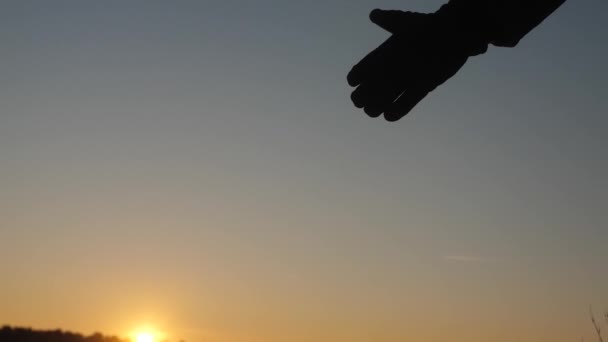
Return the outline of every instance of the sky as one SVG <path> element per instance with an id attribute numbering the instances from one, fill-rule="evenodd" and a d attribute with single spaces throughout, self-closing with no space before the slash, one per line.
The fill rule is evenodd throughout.
<path id="1" fill-rule="evenodd" d="M 606 87 L 608 51 L 607 1 L 601 0 L 569 0 L 514 49 L 492 48 L 484 55 L 472 58 L 456 76 L 432 93 L 405 118 L 395 123 L 370 118 L 351 104 L 345 75 L 353 64 L 389 36 L 367 20 L 373 7 L 431 12 L 444 0 L 218 1 L 65 1 L 3 0 L 0 21 L 0 324 L 126 335 L 144 326 L 173 341 L 200 342 L 327 342 L 332 341 L 501 342 L 561 342 L 593 339 L 588 306 L 599 312 L 608 308 L 608 180 L 608 107 Z"/>

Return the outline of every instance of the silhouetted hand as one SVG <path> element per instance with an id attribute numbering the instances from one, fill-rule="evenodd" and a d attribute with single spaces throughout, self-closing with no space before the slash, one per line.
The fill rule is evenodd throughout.
<path id="1" fill-rule="evenodd" d="M 353 67 L 347 78 L 350 85 L 357 88 L 353 91 L 351 98 L 356 107 L 361 108 L 371 117 L 377 117 L 383 113 L 387 121 L 397 121 L 408 113 L 431 91 L 453 76 L 465 63 L 469 57 L 486 51 L 487 45 L 469 39 L 442 15 L 395 11 L 373 10 L 370 15 L 370 20 L 393 35 Z"/>

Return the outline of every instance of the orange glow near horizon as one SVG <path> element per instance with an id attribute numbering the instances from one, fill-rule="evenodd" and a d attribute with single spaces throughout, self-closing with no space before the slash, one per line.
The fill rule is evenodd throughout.
<path id="1" fill-rule="evenodd" d="M 136 342 L 155 342 L 155 340 L 154 335 L 148 332 L 141 332 L 136 335 Z"/>
<path id="2" fill-rule="evenodd" d="M 139 328 L 135 330 L 130 335 L 131 341 L 136 342 L 159 342 L 164 338 L 160 332 L 155 329 L 148 327 L 143 328 Z"/>

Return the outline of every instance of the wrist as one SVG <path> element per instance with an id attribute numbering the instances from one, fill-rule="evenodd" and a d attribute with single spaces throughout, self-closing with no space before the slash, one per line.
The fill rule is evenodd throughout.
<path id="1" fill-rule="evenodd" d="M 487 11 L 484 9 L 486 5 L 484 0 L 482 4 L 474 1 L 457 1 L 453 0 L 443 6 L 433 14 L 439 31 L 439 35 L 446 39 L 446 43 L 456 48 L 462 49 L 464 53 L 470 56 L 478 55 L 486 52 L 489 44 L 492 40 L 492 23 Z"/>

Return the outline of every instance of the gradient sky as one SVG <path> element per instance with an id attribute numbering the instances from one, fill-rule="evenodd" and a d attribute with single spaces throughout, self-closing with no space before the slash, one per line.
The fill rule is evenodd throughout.
<path id="1" fill-rule="evenodd" d="M 593 338 L 587 307 L 592 303 L 598 311 L 608 306 L 608 136 L 607 67 L 608 55 L 608 3 L 604 0 L 570 0 L 515 49 L 492 48 L 486 55 L 470 59 L 460 73 L 425 99 L 408 117 L 394 124 L 370 118 L 351 105 L 345 77 L 351 65 L 388 36 L 366 18 L 374 7 L 434 11 L 444 0 L 176 1 L 51 1 L 3 0 L 0 21 L 0 323 L 126 335 L 144 324 L 163 332 L 169 339 L 191 342 L 410 342 L 567 342 Z"/>

